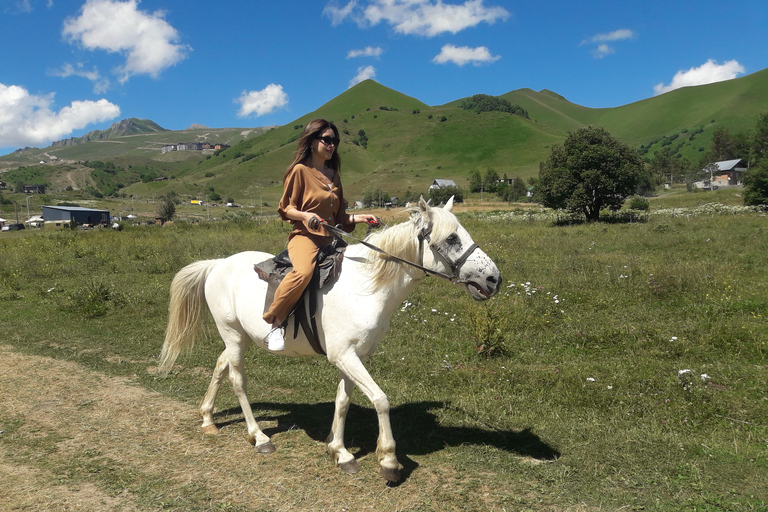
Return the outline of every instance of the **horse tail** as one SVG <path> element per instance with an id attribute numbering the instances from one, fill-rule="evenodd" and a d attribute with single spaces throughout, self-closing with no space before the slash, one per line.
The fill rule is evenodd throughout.
<path id="1" fill-rule="evenodd" d="M 188 265 L 179 271 L 173 279 L 170 290 L 169 316 L 164 343 L 162 349 L 159 366 L 160 371 L 167 374 L 182 351 L 191 351 L 203 319 L 203 308 L 206 278 L 219 260 L 201 260 Z"/>

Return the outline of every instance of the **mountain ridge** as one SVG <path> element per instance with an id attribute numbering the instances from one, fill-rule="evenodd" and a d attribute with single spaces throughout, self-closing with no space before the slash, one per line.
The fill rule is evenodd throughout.
<path id="1" fill-rule="evenodd" d="M 63 146 L 73 146 L 84 142 L 88 142 L 96 140 L 101 140 L 130 135 L 159 132 L 165 132 L 169 131 L 159 125 L 153 121 L 148 119 L 128 118 L 112 124 L 107 130 L 94 130 L 80 137 L 72 137 L 53 142 L 50 147 Z"/>

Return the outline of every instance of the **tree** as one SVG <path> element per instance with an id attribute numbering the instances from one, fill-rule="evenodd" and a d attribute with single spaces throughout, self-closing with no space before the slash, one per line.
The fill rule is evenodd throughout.
<path id="1" fill-rule="evenodd" d="M 469 188 L 470 192 L 476 193 L 481 191 L 482 183 L 482 178 L 481 174 L 479 170 L 476 169 L 469 172 Z"/>
<path id="2" fill-rule="evenodd" d="M 705 155 L 706 163 L 736 159 L 738 151 L 734 141 L 731 137 L 727 128 L 718 128 L 714 130 L 713 135 L 712 145 L 710 149 Z"/>
<path id="3" fill-rule="evenodd" d="M 499 175 L 496 170 L 492 168 L 488 168 L 482 180 L 483 188 L 485 192 L 496 192 L 499 184 Z"/>
<path id="4" fill-rule="evenodd" d="M 554 146 L 550 155 L 540 171 L 540 178 L 537 191 L 541 202 L 545 207 L 565 209 L 570 211 L 583 213 L 588 221 L 598 221 L 602 208 L 608 208 L 614 211 L 620 209 L 626 198 L 635 192 L 643 165 L 642 159 L 636 150 L 614 138 L 603 128 L 590 126 L 570 133 L 563 144 Z"/>
<path id="5" fill-rule="evenodd" d="M 744 176 L 744 203 L 749 206 L 768 205 L 768 159 L 765 159 L 756 166 L 747 171 Z"/>
<path id="6" fill-rule="evenodd" d="M 375 191 L 365 191 L 363 198 L 363 205 L 366 207 L 375 207 L 380 208 L 390 201 L 390 197 L 389 193 L 380 189 L 376 189 Z"/>
<path id="7" fill-rule="evenodd" d="M 166 195 L 161 197 L 161 200 L 158 206 L 157 214 L 163 223 L 172 220 L 176 212 L 175 196 L 171 194 Z"/>
<path id="8" fill-rule="evenodd" d="M 429 198 L 432 204 L 434 205 L 446 203 L 452 195 L 454 198 L 454 203 L 459 203 L 463 202 L 463 193 L 458 187 L 454 186 L 447 186 L 449 187 L 434 188 L 429 191 Z"/>
<path id="9" fill-rule="evenodd" d="M 752 160 L 755 164 L 759 164 L 763 160 L 768 159 L 768 112 L 764 112 L 759 116 L 752 140 L 752 149 L 751 154 Z"/>
<path id="10" fill-rule="evenodd" d="M 526 109 L 516 104 L 512 104 L 506 99 L 483 94 L 478 94 L 462 101 L 460 107 L 467 110 L 473 110 L 477 113 L 496 111 L 513 114 L 528 119 L 529 115 Z"/>
<path id="11" fill-rule="evenodd" d="M 514 177 L 511 185 L 505 182 L 503 185 L 497 188 L 497 193 L 503 201 L 512 202 L 518 202 L 524 200 L 527 195 L 527 187 L 525 183 L 521 178 Z"/>
<path id="12" fill-rule="evenodd" d="M 649 163 L 649 170 L 657 185 L 667 182 L 672 183 L 675 171 L 674 157 L 669 147 L 665 147 L 656 152 Z"/>

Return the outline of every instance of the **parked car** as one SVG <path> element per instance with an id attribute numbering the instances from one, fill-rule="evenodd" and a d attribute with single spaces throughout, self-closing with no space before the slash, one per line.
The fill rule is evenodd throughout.
<path id="1" fill-rule="evenodd" d="M 25 229 L 25 227 L 23 223 L 11 223 L 13 224 L 8 224 L 4 225 L 1 229 L 1 231 L 17 231 Z"/>

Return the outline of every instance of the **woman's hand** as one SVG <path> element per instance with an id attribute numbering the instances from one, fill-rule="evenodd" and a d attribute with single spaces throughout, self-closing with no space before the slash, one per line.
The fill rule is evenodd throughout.
<path id="1" fill-rule="evenodd" d="M 379 220 L 376 216 L 368 214 L 357 214 L 352 216 L 353 223 L 361 223 L 365 222 L 375 227 L 379 225 Z"/>
<path id="2" fill-rule="evenodd" d="M 325 222 L 320 216 L 314 213 L 304 212 L 306 214 L 306 218 L 305 222 L 308 227 L 313 230 L 319 230 L 321 223 Z"/>

